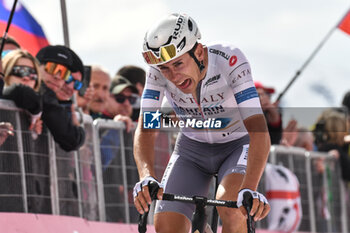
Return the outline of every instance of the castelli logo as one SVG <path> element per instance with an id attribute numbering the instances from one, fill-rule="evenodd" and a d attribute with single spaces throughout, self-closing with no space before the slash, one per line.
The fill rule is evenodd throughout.
<path id="1" fill-rule="evenodd" d="M 235 65 L 237 61 L 237 57 L 235 56 L 231 56 L 231 58 L 229 60 L 229 64 L 230 66 L 234 66 Z"/>

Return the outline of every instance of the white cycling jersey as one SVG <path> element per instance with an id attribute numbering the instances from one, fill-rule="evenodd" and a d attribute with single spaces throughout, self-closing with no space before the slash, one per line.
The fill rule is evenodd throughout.
<path id="1" fill-rule="evenodd" d="M 197 103 L 192 95 L 184 93 L 162 75 L 160 71 L 155 68 L 151 67 L 147 74 L 146 83 L 141 102 L 141 114 L 145 111 L 156 111 L 160 109 L 164 94 L 174 109 L 178 118 L 182 119 L 186 122 L 192 119 L 206 121 L 210 127 L 197 127 L 192 124 L 188 124 L 187 127 L 181 129 L 186 136 L 196 141 L 211 143 L 223 143 L 241 138 L 248 133 L 242 121 L 255 114 L 262 114 L 259 98 L 255 88 L 251 74 L 251 69 L 249 64 L 243 53 L 233 45 L 221 43 L 216 43 L 208 46 L 208 69 L 205 77 L 199 84 L 197 88 L 199 102 Z M 220 127 L 216 126 L 217 120 L 221 122 Z"/>

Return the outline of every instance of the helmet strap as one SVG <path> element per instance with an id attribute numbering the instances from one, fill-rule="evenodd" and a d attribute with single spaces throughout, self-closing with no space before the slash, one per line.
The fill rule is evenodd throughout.
<path id="1" fill-rule="evenodd" d="M 201 61 L 198 60 L 195 55 L 194 52 L 196 49 L 198 44 L 197 42 L 189 52 L 189 55 L 193 58 L 197 65 L 199 69 L 200 73 L 202 73 L 202 72 L 205 68 L 205 66 L 203 60 Z"/>

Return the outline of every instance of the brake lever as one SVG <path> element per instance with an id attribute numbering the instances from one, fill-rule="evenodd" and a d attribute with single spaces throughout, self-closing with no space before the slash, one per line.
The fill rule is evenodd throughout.
<path id="1" fill-rule="evenodd" d="M 247 223 L 248 233 L 255 233 L 255 227 L 254 216 L 252 216 L 249 214 L 252 208 L 253 202 L 253 198 L 251 193 L 249 192 L 244 192 L 243 195 L 243 199 L 242 203 L 245 208 L 246 209 L 248 218 L 247 219 Z"/>

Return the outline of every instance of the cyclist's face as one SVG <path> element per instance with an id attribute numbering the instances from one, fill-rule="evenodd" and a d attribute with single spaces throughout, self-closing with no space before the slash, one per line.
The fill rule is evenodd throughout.
<path id="1" fill-rule="evenodd" d="M 196 88 L 199 81 L 201 77 L 201 73 L 200 73 L 197 65 L 192 57 L 187 53 L 175 59 L 164 64 L 158 66 L 158 67 L 165 78 L 166 78 L 170 81 L 178 88 L 184 93 L 191 94 L 195 93 Z"/>

